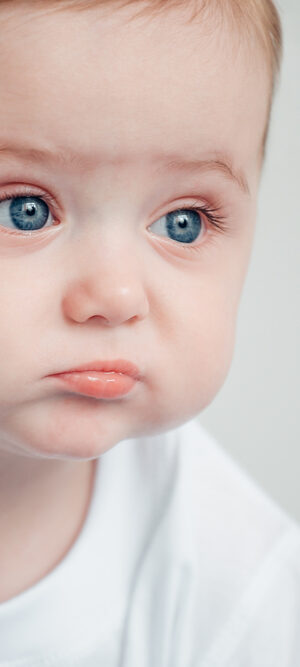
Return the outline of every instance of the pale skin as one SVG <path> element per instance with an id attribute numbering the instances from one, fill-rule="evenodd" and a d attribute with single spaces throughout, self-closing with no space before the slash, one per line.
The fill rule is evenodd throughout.
<path id="1" fill-rule="evenodd" d="M 213 34 L 204 22 L 185 23 L 191 14 L 181 9 L 145 19 L 124 22 L 136 9 L 105 12 L 100 8 L 80 13 L 35 11 L 28 6 L 0 9 L 0 144 L 54 151 L 54 157 L 43 160 L 20 156 L 15 148 L 10 153 L 0 152 L 0 192 L 15 197 L 25 185 L 37 198 L 48 192 L 56 203 L 44 228 L 27 235 L 17 230 L 7 213 L 7 202 L 0 203 L 0 535 L 1 603 L 26 590 L 53 569 L 71 547 L 79 533 L 88 510 L 96 459 L 124 439 L 165 431 L 195 416 L 211 402 L 227 376 L 233 355 L 238 308 L 252 248 L 261 165 L 261 143 L 266 122 L 269 82 L 263 56 L 254 44 L 252 56 L 239 47 L 229 27 Z M 125 358 L 137 364 L 144 375 L 129 394 L 118 400 L 102 400 L 66 393 L 49 375 L 97 359 Z M 216 209 L 226 221 L 227 231 L 219 232 L 201 212 L 198 217 L 203 226 L 192 244 L 172 238 L 157 222 L 169 213 L 196 204 Z M 184 160 L 229 160 L 239 183 L 224 168 L 205 165 L 193 172 L 163 166 L 177 154 Z M 58 150 L 66 153 L 64 165 L 57 160 Z M 81 159 L 81 163 L 67 156 L 70 149 Z"/>

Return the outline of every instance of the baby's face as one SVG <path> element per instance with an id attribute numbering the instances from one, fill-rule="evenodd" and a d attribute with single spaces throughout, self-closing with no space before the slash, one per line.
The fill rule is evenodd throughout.
<path id="1" fill-rule="evenodd" d="M 188 24 L 189 12 L 178 9 L 157 17 L 124 21 L 137 11 L 137 7 L 116 12 L 99 9 L 77 13 L 32 13 L 29 6 L 1 10 L 0 79 L 0 220 L 0 450 L 46 456 L 85 458 L 96 457 L 125 438 L 158 433 L 186 421 L 207 407 L 223 384 L 232 360 L 238 306 L 251 252 L 260 169 L 260 154 L 267 113 L 268 80 L 261 56 L 238 50 L 237 38 L 223 25 L 223 33 L 198 19 Z M 138 366 L 142 377 L 124 397 L 104 399 L 71 392 L 53 375 L 95 360 L 127 359 Z M 22 197 L 31 196 L 31 204 L 22 207 Z"/>

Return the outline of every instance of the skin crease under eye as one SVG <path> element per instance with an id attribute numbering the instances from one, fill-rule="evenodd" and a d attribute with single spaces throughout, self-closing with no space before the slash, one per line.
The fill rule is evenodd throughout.
<path id="1" fill-rule="evenodd" d="M 39 581 L 62 560 L 78 536 L 89 505 L 93 463 L 126 439 L 162 432 L 195 416 L 213 400 L 227 376 L 233 354 L 238 306 L 250 256 L 255 223 L 261 140 L 265 126 L 269 84 L 261 55 L 255 48 L 251 59 L 227 25 L 220 27 L 221 33 L 202 22 L 185 24 L 185 7 L 141 23 L 124 21 L 131 8 L 102 15 L 101 8 L 81 13 L 30 11 L 30 3 L 17 3 L 12 16 L 0 2 L 0 125 L 6 145 L 12 142 L 55 150 L 71 148 L 81 155 L 93 158 L 93 168 L 79 169 L 73 164 L 34 164 L 15 160 L 0 166 L 0 191 L 23 179 L 49 190 L 68 215 L 57 215 L 61 224 L 27 235 L 0 232 L 0 501 L 1 569 L 0 601 L 9 599 Z M 125 358 L 137 364 L 145 377 L 124 400 L 103 402 L 63 392 L 49 375 L 95 359 Z M 186 196 L 195 197 L 228 218 L 228 233 L 213 232 L 196 254 L 148 232 L 145 224 L 182 205 Z M 170 171 L 153 180 L 157 165 L 152 158 L 162 150 L 167 154 L 174 153 L 203 159 L 217 151 L 230 155 L 233 167 L 246 175 L 251 195 L 247 198 L 216 174 L 201 174 L 201 186 Z M 25 551 L 33 556 L 25 563 L 18 556 Z"/>
<path id="2" fill-rule="evenodd" d="M 4 228 L 0 230 L 0 257 L 21 257 L 25 254 L 33 253 L 43 249 L 52 241 L 56 238 L 59 233 L 59 226 L 40 231 L 38 235 L 33 232 L 27 232 L 26 234 L 8 231 Z"/>

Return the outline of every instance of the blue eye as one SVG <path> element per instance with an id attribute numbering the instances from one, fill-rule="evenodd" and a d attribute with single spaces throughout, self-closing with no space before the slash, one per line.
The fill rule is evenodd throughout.
<path id="1" fill-rule="evenodd" d="M 23 197 L 12 198 L 9 207 L 9 212 L 14 223 L 20 230 L 34 230 L 42 228 L 48 219 L 49 211 L 47 204 L 39 197 Z"/>
<path id="2" fill-rule="evenodd" d="M 32 195 L 30 196 L 17 196 L 1 200 L 0 205 L 0 225 L 7 226 L 7 222 L 14 225 L 18 229 L 22 231 L 34 231 L 42 228 L 48 220 L 50 211 L 48 206 L 44 200 L 37 196 Z"/>
<path id="3" fill-rule="evenodd" d="M 163 216 L 150 226 L 158 225 L 158 233 L 161 228 L 166 231 L 171 239 L 177 241 L 184 243 L 191 243 L 197 239 L 203 225 L 200 213 L 195 210 L 187 208 L 178 209 Z M 158 234 L 162 236 L 165 234 Z"/>

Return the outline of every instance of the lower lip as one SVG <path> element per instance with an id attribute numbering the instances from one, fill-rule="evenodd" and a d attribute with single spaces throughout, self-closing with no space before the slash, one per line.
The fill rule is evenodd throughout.
<path id="1" fill-rule="evenodd" d="M 80 394 L 97 398 L 116 398 L 125 395 L 132 389 L 136 382 L 134 378 L 124 374 L 114 372 L 84 371 L 79 372 L 74 372 L 58 374 L 51 377 L 56 377 L 62 381 L 71 391 Z"/>

